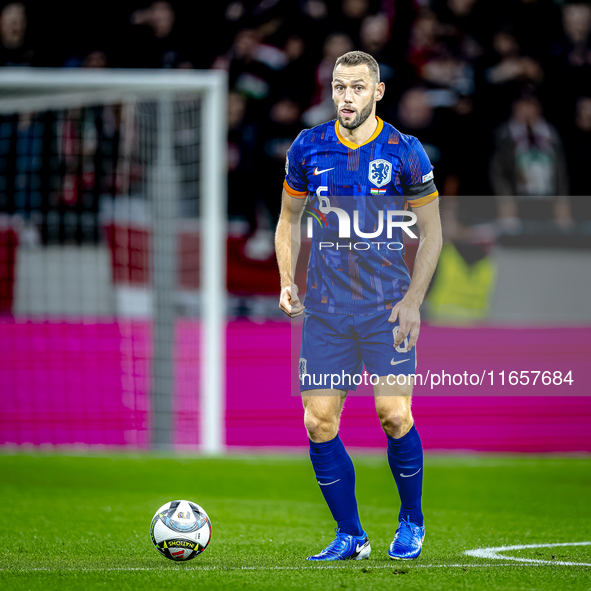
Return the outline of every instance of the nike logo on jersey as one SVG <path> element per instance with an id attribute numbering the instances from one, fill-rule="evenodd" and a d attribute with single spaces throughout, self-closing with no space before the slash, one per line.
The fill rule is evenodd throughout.
<path id="1" fill-rule="evenodd" d="M 408 475 L 407 475 L 400 473 L 400 476 L 403 477 L 411 477 L 419 473 L 421 469 L 420 467 L 418 471 L 412 474 Z"/>
<path id="2" fill-rule="evenodd" d="M 313 172 L 313 175 L 316 176 L 334 169 L 334 167 L 332 168 L 321 170 L 319 171 L 317 167 L 316 167 Z"/>
<path id="3" fill-rule="evenodd" d="M 391 361 L 391 365 L 397 365 L 403 363 L 410 360 L 407 359 L 405 360 L 396 361 L 393 359 Z"/>
<path id="4" fill-rule="evenodd" d="M 340 479 L 338 479 L 334 481 L 329 483 L 322 483 L 318 481 L 317 481 L 320 486 L 325 486 L 333 484 L 340 481 Z"/>

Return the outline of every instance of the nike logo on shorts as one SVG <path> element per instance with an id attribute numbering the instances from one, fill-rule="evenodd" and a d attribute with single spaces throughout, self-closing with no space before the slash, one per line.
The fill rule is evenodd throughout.
<path id="1" fill-rule="evenodd" d="M 407 359 L 405 360 L 395 361 L 393 358 L 390 363 L 394 366 L 405 362 L 410 360 Z"/>
<path id="2" fill-rule="evenodd" d="M 316 176 L 334 169 L 334 167 L 332 168 L 321 170 L 319 171 L 317 167 L 316 167 L 313 172 L 313 175 Z"/>

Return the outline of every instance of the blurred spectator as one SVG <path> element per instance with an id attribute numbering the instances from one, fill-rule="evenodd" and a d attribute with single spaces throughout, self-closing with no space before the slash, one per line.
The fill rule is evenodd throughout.
<path id="1" fill-rule="evenodd" d="M 390 46 L 391 32 L 390 24 L 386 15 L 382 13 L 365 17 L 362 23 L 359 35 L 360 39 L 360 48 L 374 57 L 378 63 L 380 70 L 380 77 L 381 81 L 387 84 L 394 81 L 397 68 L 391 58 L 391 50 Z"/>
<path id="2" fill-rule="evenodd" d="M 377 15 L 369 16 L 363 20 L 360 30 L 360 45 L 362 50 L 372 55 L 378 61 L 385 61 L 386 56 L 385 51 L 391 35 L 389 23 L 385 14 L 378 14 Z M 382 74 L 382 80 L 385 81 L 384 74 Z"/>
<path id="3" fill-rule="evenodd" d="M 243 2 L 236 0 L 228 3 L 225 14 L 226 21 L 235 22 L 239 20 L 245 15 L 246 9 Z"/>
<path id="4" fill-rule="evenodd" d="M 286 153 L 295 138 L 301 130 L 301 106 L 288 95 L 277 101 L 270 109 L 269 118 L 271 125 L 267 126 L 262 130 L 259 138 L 261 159 L 258 165 L 266 172 L 260 180 L 260 189 L 272 220 L 273 228 L 279 218 L 280 201 L 277 197 L 278 188 L 282 185 L 285 172 Z"/>
<path id="5" fill-rule="evenodd" d="M 273 238 L 281 207 L 281 187 L 285 173 L 286 153 L 295 138 L 301 130 L 301 124 L 300 120 L 301 112 L 299 104 L 288 96 L 277 101 L 272 107 L 269 113 L 270 126 L 266 126 L 260 136 L 260 156 L 257 160 L 258 170 L 263 170 L 264 174 L 257 179 L 255 204 L 249 220 L 250 231 L 256 230 L 244 246 L 244 253 L 248 258 L 256 260 L 265 260 L 274 254 L 274 245 Z"/>
<path id="6" fill-rule="evenodd" d="M 528 57 L 521 54 L 520 47 L 515 36 L 507 31 L 499 31 L 493 39 L 493 47 L 498 55 L 498 63 L 488 68 L 485 73 L 487 81 L 491 84 L 496 85 L 501 85 L 515 80 L 537 82 L 541 81 L 543 77 L 543 73 L 538 62 Z"/>
<path id="7" fill-rule="evenodd" d="M 335 114 L 334 104 L 332 98 L 332 76 L 335 62 L 338 57 L 349 51 L 353 50 L 353 43 L 348 35 L 341 33 L 334 33 L 327 38 L 323 49 L 323 59 L 318 65 L 315 72 L 316 86 L 315 93 L 312 103 L 312 107 L 305 112 L 303 116 L 303 121 L 309 128 L 319 124 L 327 121 L 333 118 Z"/>
<path id="8" fill-rule="evenodd" d="M 590 44 L 591 38 L 590 34 L 591 30 L 591 5 L 582 3 L 580 4 L 567 4 L 563 6 L 562 19 L 564 31 L 564 39 L 559 49 L 569 65 L 575 67 L 580 67 L 586 65 L 591 65 L 591 49 Z"/>
<path id="9" fill-rule="evenodd" d="M 498 195 L 519 195 L 523 196 L 564 195 L 568 193 L 568 185 L 562 144 L 556 130 L 543 118 L 541 105 L 536 97 L 525 97 L 517 100 L 513 105 L 511 119 L 501 126 L 497 134 L 496 148 L 492 164 L 494 193 Z"/>
<path id="10" fill-rule="evenodd" d="M 448 173 L 445 152 L 446 133 L 442 126 L 438 124 L 435 110 L 430 102 L 428 91 L 421 87 L 415 87 L 404 92 L 398 104 L 395 119 L 397 128 L 404 133 L 412 135 L 419 138 L 434 168 L 438 187 L 442 190 Z"/>
<path id="11" fill-rule="evenodd" d="M 568 136 L 567 142 L 570 179 L 571 185 L 571 194 L 576 195 L 591 195 L 591 182 L 588 167 L 591 160 L 591 97 L 585 96 L 579 98 L 576 104 L 576 110 L 574 120 L 574 125 Z"/>
<path id="12" fill-rule="evenodd" d="M 577 219 L 591 220 L 591 182 L 589 176 L 588 166 L 591 161 L 591 96 L 579 97 L 576 106 L 574 124 L 569 131 L 566 140 L 571 190 L 571 194 L 578 197 L 572 197 L 573 215 Z"/>
<path id="13" fill-rule="evenodd" d="M 442 25 L 442 28 L 446 36 L 460 38 L 466 35 L 477 35 L 481 40 L 486 34 L 487 27 L 492 23 L 486 23 L 484 16 L 490 16 L 487 14 L 483 16 L 483 3 L 476 0 L 435 0 L 433 3 L 433 9 Z"/>
<path id="14" fill-rule="evenodd" d="M 27 66 L 31 65 L 34 53 L 27 39 L 27 17 L 24 4 L 19 2 L 6 4 L 0 14 L 0 66 Z"/>
<path id="15" fill-rule="evenodd" d="M 176 17 L 175 10 L 169 2 L 163 1 L 155 1 L 147 8 L 134 11 L 131 15 L 130 22 L 133 27 L 134 33 L 128 43 L 133 52 L 132 61 L 133 67 L 160 68 L 174 68 L 182 65 L 191 67 L 184 46 L 184 42 L 176 27 Z"/>
<path id="16" fill-rule="evenodd" d="M 267 98 L 271 91 L 272 70 L 258 58 L 258 52 L 260 41 L 260 34 L 254 29 L 244 29 L 237 34 L 233 44 L 228 53 L 217 58 L 213 67 L 226 69 L 229 73 L 229 87 L 251 99 L 251 109 L 255 102 L 261 101 Z M 262 116 L 262 110 L 252 116 L 260 115 Z"/>
<path id="17" fill-rule="evenodd" d="M 286 65 L 278 73 L 276 78 L 275 91 L 276 95 L 281 93 L 288 89 L 292 92 L 294 97 L 299 103 L 301 107 L 309 104 L 312 98 L 314 91 L 314 70 L 310 66 L 310 59 L 306 42 L 300 35 L 293 33 L 287 39 L 283 47 L 283 52 L 286 59 Z"/>
<path id="18" fill-rule="evenodd" d="M 247 100 L 243 95 L 231 91 L 228 96 L 228 212 L 231 219 L 240 218 L 250 220 L 253 216 L 255 197 L 254 192 L 257 185 L 254 177 L 257 135 L 255 126 L 246 120 Z"/>
<path id="19" fill-rule="evenodd" d="M 474 91 L 474 71 L 470 64 L 459 56 L 457 52 L 447 45 L 442 45 L 437 56 L 426 63 L 422 70 L 422 78 L 432 86 L 431 101 L 433 105 L 447 107 L 455 105 L 458 95 L 471 95 Z"/>
<path id="20" fill-rule="evenodd" d="M 477 88 L 480 106 L 491 114 L 493 126 L 509 117 L 511 105 L 521 94 L 524 85 L 532 85 L 540 86 L 544 78 L 543 70 L 539 62 L 524 54 L 512 28 L 507 26 L 497 32 L 493 37 L 491 51 L 478 61 L 477 67 L 480 73 Z"/>
<path id="21" fill-rule="evenodd" d="M 433 12 L 427 11 L 423 11 L 416 19 L 413 23 L 411 28 L 409 44 L 407 52 L 407 60 L 413 67 L 417 76 L 421 76 L 424 65 L 438 56 L 438 38 L 437 34 L 439 25 L 437 17 Z"/>
<path id="22" fill-rule="evenodd" d="M 513 105 L 511 118 L 500 127 L 497 133 L 496 144 L 491 163 L 491 182 L 494 193 L 499 196 L 500 216 L 508 221 L 508 226 L 517 218 L 542 219 L 551 217 L 553 196 L 568 196 L 568 183 L 565 156 L 561 141 L 556 129 L 543 118 L 541 105 L 536 97 L 526 96 L 517 100 Z M 560 222 L 566 225 L 569 215 L 561 208 L 560 213 Z"/>
<path id="23" fill-rule="evenodd" d="M 308 65 L 313 68 L 316 66 L 318 61 L 317 56 L 321 53 L 323 45 L 328 35 L 335 30 L 333 19 L 329 18 L 329 12 L 326 0 L 302 0 L 299 4 L 299 13 L 292 24 L 294 32 L 302 34 L 305 31 L 306 43 L 314 58 Z"/>
<path id="24" fill-rule="evenodd" d="M 452 109 L 440 109 L 440 124 L 446 136 L 452 138 L 445 147 L 446 169 L 447 173 L 442 183 L 437 182 L 440 194 L 444 196 L 442 207 L 444 234 L 447 240 L 474 242 L 477 235 L 470 228 L 475 224 L 487 223 L 495 219 L 497 212 L 495 200 L 481 197 L 491 195 L 488 170 L 488 158 L 483 158 L 483 154 L 489 154 L 491 150 L 488 134 L 483 134 L 481 130 L 486 129 L 486 121 L 479 116 L 473 97 L 460 96 Z"/>
<path id="25" fill-rule="evenodd" d="M 553 59 L 549 63 L 548 71 L 551 77 L 553 87 L 562 91 L 547 95 L 547 102 L 562 125 L 568 127 L 570 123 L 565 115 L 569 113 L 578 96 L 591 94 L 591 4 L 578 4 L 565 4 L 562 9 L 562 20 L 564 32 L 562 40 L 552 46 Z"/>
<path id="26" fill-rule="evenodd" d="M 488 4 L 471 0 L 435 0 L 434 8 L 440 23 L 439 27 L 442 39 L 451 52 L 455 54 L 460 60 L 464 60 L 472 66 L 477 58 L 481 57 L 484 51 L 483 47 L 487 44 L 492 34 L 495 20 L 492 15 Z"/>
<path id="27" fill-rule="evenodd" d="M 341 5 L 341 9 L 344 19 L 361 22 L 361 21 L 368 13 L 370 6 L 369 0 L 342 0 Z"/>
<path id="28" fill-rule="evenodd" d="M 445 185 L 442 185 L 442 194 L 447 195 L 474 196 L 491 195 L 488 176 L 488 160 L 481 155 L 490 153 L 490 141 L 488 135 L 481 132 L 486 123 L 478 114 L 474 102 L 474 98 L 469 96 L 460 96 L 452 109 L 441 109 L 440 123 L 446 136 L 450 138 L 445 147 L 446 168 L 448 172 Z M 486 205 L 480 205 L 482 217 L 490 217 L 492 209 Z M 478 217 L 472 204 L 469 209 Z M 478 149 L 473 148 L 478 145 Z"/>
<path id="29" fill-rule="evenodd" d="M 82 67 L 89 68 L 97 68 L 99 69 L 108 67 L 108 60 L 106 55 L 103 51 L 97 50 L 88 54 L 83 61 Z"/>
<path id="30" fill-rule="evenodd" d="M 399 50 L 397 46 L 397 40 L 393 38 L 393 27 L 385 13 L 379 13 L 365 18 L 362 23 L 360 33 L 360 48 L 374 57 L 378 63 L 380 71 L 380 80 L 386 84 L 386 92 L 380 106 L 380 112 L 384 112 L 396 103 L 401 95 L 416 79 L 412 68 L 404 58 L 404 52 Z"/>
<path id="31" fill-rule="evenodd" d="M 364 19 L 369 14 L 370 6 L 369 0 L 342 0 L 340 13 L 334 19 L 334 29 L 347 34 L 355 46 L 359 46 L 360 38 L 360 30 Z"/>

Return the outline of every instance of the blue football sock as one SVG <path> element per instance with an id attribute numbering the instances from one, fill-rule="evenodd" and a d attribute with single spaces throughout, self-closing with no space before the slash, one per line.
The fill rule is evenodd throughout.
<path id="1" fill-rule="evenodd" d="M 420 437 L 414 425 L 410 431 L 399 440 L 388 436 L 388 461 L 397 485 L 401 501 L 401 509 L 399 515 L 399 521 L 409 519 L 413 524 L 423 526 L 423 515 L 421 507 L 423 472 L 423 451 Z"/>
<path id="2" fill-rule="evenodd" d="M 353 464 L 338 434 L 334 439 L 327 442 L 317 443 L 310 441 L 310 456 L 318 483 L 340 532 L 351 535 L 360 536 L 363 532 L 360 522 L 355 494 L 355 474 Z"/>

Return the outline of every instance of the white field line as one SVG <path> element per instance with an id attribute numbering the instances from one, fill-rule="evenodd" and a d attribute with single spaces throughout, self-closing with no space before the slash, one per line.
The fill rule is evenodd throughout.
<path id="1" fill-rule="evenodd" d="M 211 571 L 250 571 L 315 570 L 333 570 L 344 569 L 347 565 L 297 566 L 241 566 L 233 567 L 211 566 L 183 566 L 173 564 L 150 567 L 120 567 L 70 568 L 46 567 L 19 569 L 12 569 L 0 568 L 0 572 L 13 572 L 17 573 L 38 572 L 75 572 L 79 573 L 90 572 L 125 572 L 146 571 L 163 572 L 171 570 L 177 572 L 188 571 L 192 572 Z M 517 564 L 496 563 L 492 564 L 409 564 L 404 561 L 393 561 L 387 564 L 374 565 L 370 563 L 363 563 L 368 570 L 389 568 L 395 570 L 405 568 L 453 568 L 457 567 L 464 568 L 501 567 L 522 566 Z"/>
<path id="2" fill-rule="evenodd" d="M 517 550 L 574 546 L 590 546 L 591 542 L 583 542 L 519 545 L 486 548 L 466 551 L 463 553 L 473 557 L 507 561 L 513 561 L 513 563 L 487 563 L 463 564 L 459 563 L 445 564 L 417 564 L 404 561 L 393 561 L 387 564 L 381 564 L 375 565 L 370 562 L 361 562 L 366 569 L 431 568 L 478 568 L 557 565 L 562 566 L 591 566 L 591 563 L 564 561 L 530 559 L 500 555 L 499 552 L 504 552 Z M 76 568 L 42 567 L 21 569 L 17 568 L 0 568 L 0 572 L 94 572 L 124 572 L 147 571 L 162 571 L 166 570 L 199 572 L 204 571 L 249 571 L 330 570 L 347 568 L 350 564 L 319 565 L 309 566 L 245 566 L 227 567 L 211 565 L 199 566 L 160 563 L 151 567 L 105 567 Z"/>
<path id="3" fill-rule="evenodd" d="M 523 558 L 503 555 L 498 553 L 526 549 L 547 548 L 577 546 L 590 546 L 591 542 L 587 541 L 585 542 L 557 543 L 520 545 L 506 546 L 487 548 L 481 548 L 474 550 L 465 551 L 464 555 L 480 558 L 511 561 L 533 565 L 546 565 L 550 564 L 554 565 L 571 566 L 591 566 L 591 563 L 587 563 L 567 561 L 545 560 Z"/>
<path id="4" fill-rule="evenodd" d="M 13 572 L 17 573 L 36 572 L 75 572 L 79 573 L 90 572 L 128 572 L 145 571 L 164 572 L 170 570 L 178 572 L 188 571 L 192 572 L 213 571 L 305 571 L 346 569 L 348 565 L 296 566 L 249 566 L 233 567 L 211 566 L 184 566 L 172 565 L 162 565 L 151 567 L 121 567 L 71 568 L 47 567 L 20 569 L 12 569 L 0 568 L 0 572 Z M 456 564 L 410 564 L 404 561 L 392 561 L 391 563 L 375 565 L 371 563 L 365 563 L 364 567 L 369 570 L 378 569 L 391 569 L 444 568 L 498 568 L 532 566 L 546 566 L 546 561 L 525 564 L 509 563 L 481 564 L 476 563 Z M 548 561 L 548 564 L 556 565 L 591 566 L 591 564 L 570 562 Z"/>

